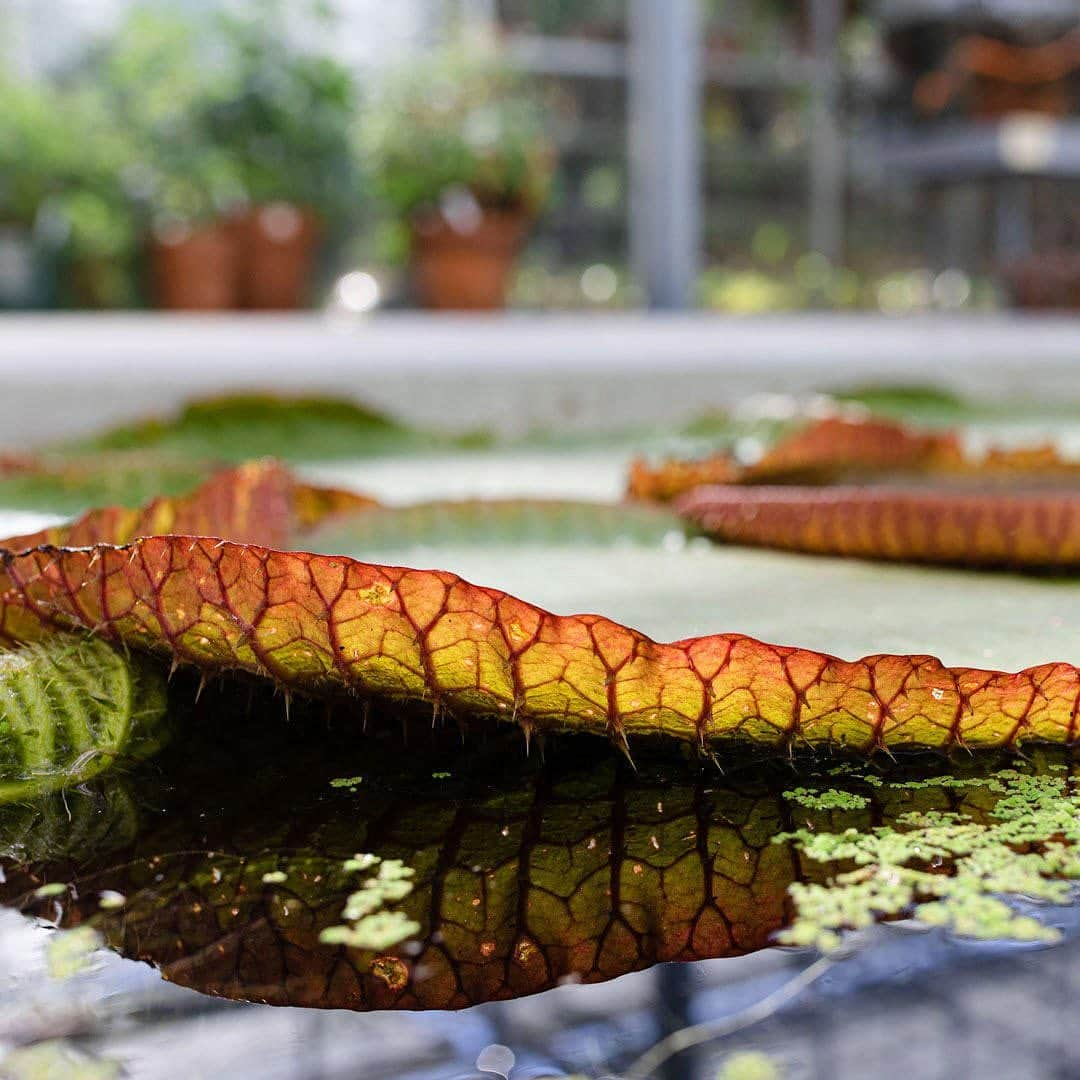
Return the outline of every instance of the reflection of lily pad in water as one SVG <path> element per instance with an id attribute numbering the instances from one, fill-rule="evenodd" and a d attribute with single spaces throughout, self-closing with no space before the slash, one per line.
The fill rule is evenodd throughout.
<path id="1" fill-rule="evenodd" d="M 109 767 L 118 756 L 142 756 L 156 749 L 164 733 L 165 698 L 164 679 L 151 662 L 131 658 L 101 640 L 57 634 L 23 649 L 0 651 L 0 803 L 30 798 L 44 792 L 79 784 Z"/>
<path id="2" fill-rule="evenodd" d="M 137 835 L 118 849 L 104 829 L 99 852 L 90 840 L 77 858 L 35 842 L 24 857 L 7 858 L 0 900 L 36 911 L 35 889 L 43 882 L 70 882 L 75 888 L 48 907 L 63 907 L 62 925 L 90 924 L 122 954 L 154 962 L 169 979 L 215 995 L 297 1005 L 353 1008 L 453 1008 L 541 991 L 567 978 L 597 982 L 659 962 L 735 955 L 767 947 L 792 920 L 792 890 L 827 887 L 836 868 L 810 857 L 804 837 L 775 839 L 807 827 L 852 841 L 879 827 L 899 836 L 918 818 L 950 815 L 971 830 L 996 828 L 1000 804 L 1038 786 L 1071 784 L 1053 757 L 1000 774 L 1001 761 L 976 761 L 947 777 L 934 776 L 924 760 L 881 773 L 850 765 L 835 775 L 803 771 L 795 801 L 788 768 L 777 765 L 691 770 L 680 754 L 639 755 L 637 773 L 610 755 L 599 741 L 568 739 L 548 746 L 545 760 L 522 758 L 519 740 L 499 734 L 444 750 L 411 734 L 407 754 L 374 715 L 371 738 L 356 741 L 348 716 L 330 717 L 331 735 L 322 735 L 321 713 L 297 705 L 287 729 L 268 724 L 260 707 L 246 725 L 235 701 L 208 693 L 189 722 L 189 739 L 129 782 L 144 807 Z M 403 882 L 375 907 L 353 901 L 369 879 Z M 1045 846 L 1046 815 L 1023 815 L 1031 843 Z M 382 913 L 370 936 L 326 931 Z M 363 772 L 366 779 L 355 791 L 331 787 L 330 778 Z M 450 779 L 431 779 L 449 755 L 456 762 Z M 1001 864 L 985 890 L 1000 889 L 1010 866 Z M 955 869 L 952 851 L 932 868 L 942 876 Z M 123 894 L 123 907 L 101 907 L 101 896 Z M 1051 890 L 1055 868 L 1048 862 L 1038 874 Z M 131 816 L 120 800 L 118 826 L 126 831 Z M 874 914 L 908 914 L 911 903 Z M 76 804 L 94 796 L 72 791 L 67 800 Z"/>

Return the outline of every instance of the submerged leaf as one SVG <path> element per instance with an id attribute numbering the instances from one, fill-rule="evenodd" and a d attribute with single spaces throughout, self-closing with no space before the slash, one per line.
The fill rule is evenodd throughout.
<path id="1" fill-rule="evenodd" d="M 57 634 L 17 650 L 0 651 L 0 803 L 16 801 L 60 788 L 74 786 L 105 770 L 119 757 L 139 758 L 156 750 L 165 736 L 166 705 L 164 679 L 159 669 L 142 658 L 129 658 L 105 641 Z"/>
<path id="2" fill-rule="evenodd" d="M 40 620 L 90 629 L 135 648 L 201 667 L 205 672 L 242 671 L 274 679 L 288 689 L 319 695 L 357 693 L 431 702 L 467 715 L 484 713 L 534 730 L 565 730 L 609 736 L 625 748 L 627 735 L 661 734 L 694 743 L 736 741 L 782 749 L 800 745 L 845 747 L 867 753 L 876 749 L 1014 746 L 1028 739 L 1069 744 L 1076 738 L 1080 669 L 1069 663 L 1048 663 L 1014 673 L 947 667 L 933 657 L 875 655 L 851 662 L 808 650 L 770 645 L 734 633 L 663 644 L 597 615 L 557 616 L 496 590 L 474 586 L 447 572 L 412 570 L 197 537 L 167 536 L 138 539 L 125 547 L 45 548 L 4 556 L 11 605 L 25 604 Z"/>
<path id="3" fill-rule="evenodd" d="M 53 795 L 39 798 L 36 789 L 31 800 L 5 804 L 0 815 L 0 857 L 25 862 L 40 860 L 81 859 L 89 852 L 102 853 L 131 842 L 138 828 L 138 815 L 130 794 L 118 782 L 108 786 L 101 799 L 83 797 L 79 787 L 61 790 Z"/>

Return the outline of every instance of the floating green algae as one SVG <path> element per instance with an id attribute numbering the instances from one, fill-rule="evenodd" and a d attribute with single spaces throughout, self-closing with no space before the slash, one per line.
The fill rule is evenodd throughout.
<path id="1" fill-rule="evenodd" d="M 386 909 L 386 905 L 404 900 L 413 890 L 414 869 L 405 865 L 401 859 L 385 859 L 369 854 L 361 854 L 345 862 L 345 868 L 361 870 L 379 866 L 376 875 L 364 881 L 362 889 L 350 893 L 341 914 L 344 923 L 326 928 L 319 935 L 320 944 L 341 945 L 353 948 L 381 951 L 399 944 L 420 932 L 421 925 L 401 911 Z"/>
<path id="2" fill-rule="evenodd" d="M 103 944 L 103 939 L 89 924 L 55 932 L 50 939 L 46 949 L 47 966 L 50 977 L 56 980 L 66 980 L 89 969 L 93 955 Z"/>
<path id="3" fill-rule="evenodd" d="M 825 810 L 854 810 L 863 809 L 870 805 L 870 798 L 854 793 L 833 789 L 818 791 L 807 788 L 798 788 L 783 791 L 784 798 L 808 809 Z"/>
<path id="4" fill-rule="evenodd" d="M 111 1080 L 121 1074 L 121 1064 L 116 1060 L 94 1058 L 66 1040 L 56 1039 L 12 1050 L 7 1054 L 0 1053 L 0 1074 L 9 1080 L 54 1080 L 60 1076 L 69 1080 Z"/>
<path id="5" fill-rule="evenodd" d="M 334 788 L 346 788 L 351 791 L 355 792 L 356 788 L 363 782 L 364 777 L 360 775 L 355 776 L 334 778 L 329 781 L 330 786 Z"/>
<path id="6" fill-rule="evenodd" d="M 758 1051 L 741 1051 L 729 1055 L 722 1065 L 717 1075 L 717 1080 L 781 1080 L 783 1074 L 779 1065 L 765 1053 Z"/>
<path id="7" fill-rule="evenodd" d="M 1053 942 L 1060 938 L 1058 930 L 1016 910 L 1002 897 L 1019 897 L 1062 905 L 1073 898 L 1072 880 L 1080 877 L 1080 796 L 1067 772 L 1052 767 L 1038 774 L 1005 768 L 982 778 L 949 776 L 891 782 L 875 778 L 879 802 L 920 793 L 960 792 L 966 801 L 959 809 L 919 809 L 897 814 L 889 826 L 830 828 L 828 822 L 808 822 L 806 827 L 774 837 L 775 843 L 791 843 L 806 861 L 840 869 L 822 881 L 795 881 L 788 887 L 796 917 L 777 937 L 782 944 L 812 945 L 829 952 L 840 944 L 842 930 L 865 928 L 880 919 L 908 915 L 928 925 L 942 927 L 962 936 L 983 939 Z M 817 810 L 854 808 L 861 797 L 845 791 L 825 791 L 799 796 L 798 804 Z"/>

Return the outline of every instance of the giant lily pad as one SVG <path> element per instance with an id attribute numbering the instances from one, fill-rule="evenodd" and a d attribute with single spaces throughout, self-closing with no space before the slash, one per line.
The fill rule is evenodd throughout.
<path id="1" fill-rule="evenodd" d="M 0 815 L 0 847 L 10 851 L 0 900 L 97 928 L 121 953 L 157 963 L 169 978 L 219 995 L 326 1007 L 453 1007 L 541 990 L 568 976 L 597 981 L 662 960 L 730 955 L 786 939 L 829 946 L 844 928 L 911 913 L 962 934 L 1048 939 L 1054 931 L 999 903 L 999 891 L 1067 899 L 1059 878 L 1076 872 L 1072 834 L 1060 825 L 1076 799 L 1066 760 L 944 762 L 823 774 L 802 748 L 967 749 L 1075 739 L 1080 685 L 1080 582 L 860 563 L 684 542 L 663 508 L 586 508 L 579 517 L 534 502 L 381 509 L 348 494 L 311 488 L 270 464 L 218 476 L 209 489 L 135 513 L 98 512 L 77 525 L 8 542 L 3 616 L 10 637 L 50 642 L 57 627 L 83 627 L 181 669 L 172 691 L 179 745 L 127 785 L 105 777 L 61 803 L 11 806 Z M 636 770 L 589 739 L 548 738 L 544 758 L 523 755 L 512 722 L 532 733 L 568 731 L 631 741 Z M 244 721 L 243 683 L 214 680 L 193 705 L 200 676 L 255 676 L 253 720 Z M 703 742 L 723 754 L 726 776 L 685 749 Z M 459 719 L 465 737 L 444 748 L 441 719 Z M 740 747 L 764 751 L 751 770 L 738 766 Z M 85 842 L 61 844 L 65 815 Z M 640 735 L 669 734 L 670 754 Z M 273 717 L 290 709 L 284 742 Z M 402 723 L 410 740 L 383 742 Z M 82 829 L 116 815 L 116 828 Z M 895 653 L 847 661 L 870 648 Z M 607 615 L 554 615 L 587 607 Z"/>
<path id="2" fill-rule="evenodd" d="M 952 668 L 931 657 L 876 655 L 853 661 L 728 633 L 663 644 L 599 615 L 558 616 L 494 589 L 475 586 L 447 572 L 406 569 L 217 538 L 225 529 L 210 529 L 211 535 L 137 536 L 128 543 L 71 547 L 52 544 L 5 552 L 5 628 L 11 637 L 37 633 L 42 624 L 82 628 L 208 672 L 245 672 L 273 680 L 286 689 L 325 695 L 360 693 L 429 701 L 463 715 L 488 714 L 518 723 L 524 730 L 569 730 L 608 735 L 625 747 L 628 735 L 659 734 L 695 743 L 747 742 L 786 750 L 801 743 L 857 749 L 988 747 L 1018 744 L 1026 739 L 1071 743 L 1076 735 L 1080 672 L 1072 663 L 1045 663 L 1014 674 L 979 668 Z M 288 495 L 273 499 L 264 521 L 256 499 L 240 502 L 248 535 L 289 522 Z M 212 516 L 217 502 L 195 499 Z M 237 502 L 226 499 L 225 516 L 235 515 Z M 235 474 L 248 483 L 262 474 Z"/>
<path id="3" fill-rule="evenodd" d="M 368 555 L 375 551 L 386 553 L 425 549 L 431 553 L 460 546 L 488 547 L 503 546 L 516 549 L 633 546 L 657 547 L 666 544 L 679 544 L 695 530 L 668 508 L 637 504 L 610 504 L 565 500 L 511 499 L 473 500 L 428 502 L 401 507 L 378 507 L 347 515 L 338 515 L 304 537 L 305 546 L 322 553 Z"/>
<path id="4" fill-rule="evenodd" d="M 654 468 L 640 459 L 631 466 L 630 493 L 640 499 L 678 499 L 677 508 L 716 539 L 821 554 L 1009 568 L 1076 570 L 1080 565 L 1080 462 L 1063 457 L 1052 444 L 1022 449 L 992 448 L 976 456 L 965 449 L 959 432 L 924 431 L 884 421 L 829 418 L 787 436 L 752 461 L 740 461 L 734 453 L 724 453 L 700 460 L 670 460 Z M 876 486 L 852 486 L 851 480 L 874 481 Z M 785 484 L 825 485 L 811 488 L 777 486 Z"/>
<path id="5" fill-rule="evenodd" d="M 446 571 L 413 570 L 302 549 L 336 547 L 332 522 L 347 510 L 361 547 L 392 519 L 401 522 L 419 511 L 379 512 L 357 496 L 300 485 L 278 467 L 265 465 L 224 474 L 184 500 L 157 500 L 140 512 L 109 510 L 90 513 L 73 525 L 9 541 L 3 563 L 8 585 L 0 612 L 4 631 L 13 641 L 33 638 L 49 625 L 86 629 L 207 672 L 244 672 L 273 680 L 284 689 L 319 695 L 360 694 L 429 701 L 462 717 L 488 714 L 518 723 L 524 730 L 570 730 L 606 734 L 625 748 L 629 735 L 661 734 L 701 744 L 741 741 L 787 750 L 806 743 L 858 749 L 1015 745 L 1026 739 L 1071 742 L 1076 732 L 1077 667 L 1067 661 L 1036 663 L 1012 674 L 977 665 L 948 665 L 926 655 L 874 655 L 850 662 L 806 647 L 768 645 L 739 633 L 710 634 L 663 644 L 602 615 L 560 616 L 496 589 L 475 586 Z M 952 435 L 916 433 L 895 426 L 834 421 L 791 437 L 746 471 L 749 478 L 852 468 L 940 473 L 1069 472 L 1071 466 L 1055 457 L 1007 454 L 973 465 Z M 1075 513 L 1052 523 L 1040 504 L 1028 521 L 1031 543 L 1071 551 Z M 973 535 L 987 545 L 1006 525 L 993 515 Z M 560 510 L 548 507 L 545 515 L 531 506 L 524 521 L 558 521 Z M 522 518 L 522 508 L 487 508 L 493 519 Z M 603 510 L 615 522 L 660 511 Z M 445 526 L 447 513 L 435 509 L 432 519 Z"/>
<path id="6" fill-rule="evenodd" d="M 263 393 L 222 397 L 194 402 L 175 417 L 148 420 L 117 428 L 89 438 L 46 445 L 33 454 L 0 455 L 0 505 L 69 513 L 105 503 L 134 507 L 153 496 L 184 496 L 223 467 L 266 455 L 292 462 L 355 460 L 369 457 L 475 445 L 476 437 L 447 437 L 416 430 L 354 403 L 322 398 L 281 398 Z"/>

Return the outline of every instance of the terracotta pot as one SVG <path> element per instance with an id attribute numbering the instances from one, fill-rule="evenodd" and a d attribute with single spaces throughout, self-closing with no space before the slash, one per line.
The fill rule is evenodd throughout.
<path id="1" fill-rule="evenodd" d="M 1080 250 L 1057 249 L 1043 252 L 1012 263 L 1003 268 L 1003 275 L 1010 288 L 1017 306 L 1025 309 L 1062 310 L 1080 310 Z"/>
<path id="2" fill-rule="evenodd" d="M 156 306 L 171 310 L 226 310 L 236 307 L 238 298 L 238 255 L 234 229 L 227 223 L 218 222 L 195 227 L 182 225 L 170 226 L 155 230 L 150 242 L 149 256 L 153 283 L 153 295 Z"/>
<path id="3" fill-rule="evenodd" d="M 1004 80 L 978 78 L 973 81 L 971 93 L 971 114 L 979 120 L 998 120 L 1017 113 L 1036 114 L 1061 119 L 1070 113 L 1070 99 L 1066 81 L 1054 82 L 1043 85 L 1023 85 Z"/>
<path id="4" fill-rule="evenodd" d="M 283 202 L 276 202 L 254 208 L 237 219 L 236 226 L 241 257 L 240 280 L 240 303 L 245 308 L 261 310 L 287 310 L 305 306 L 309 301 L 312 273 L 320 229 L 317 217 L 311 211 Z"/>
<path id="5" fill-rule="evenodd" d="M 529 218 L 525 211 L 485 211 L 473 229 L 467 231 L 452 226 L 440 215 L 434 214 L 416 218 L 412 228 L 412 260 L 414 281 L 418 297 L 425 307 L 446 310 L 495 310 L 505 306 L 507 290 L 514 260 L 522 245 L 528 228 Z"/>

